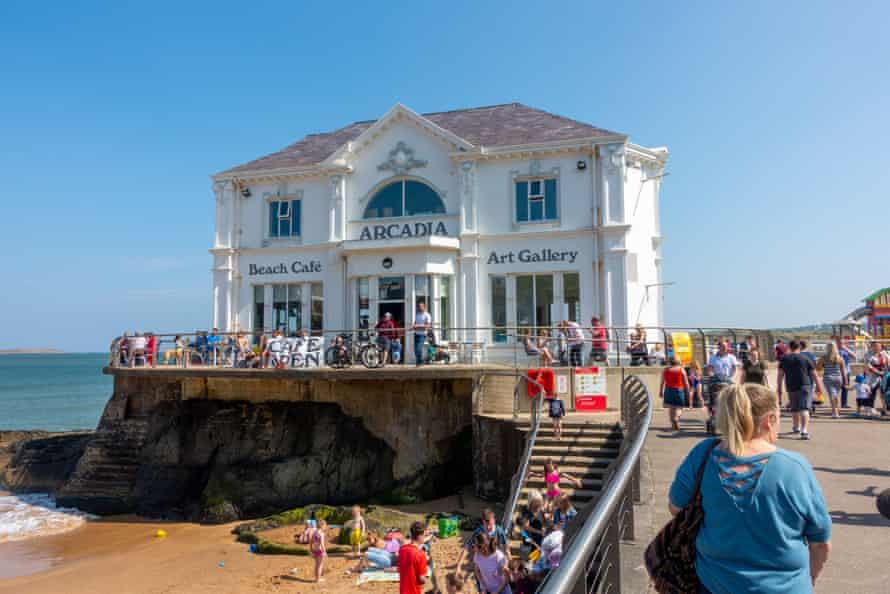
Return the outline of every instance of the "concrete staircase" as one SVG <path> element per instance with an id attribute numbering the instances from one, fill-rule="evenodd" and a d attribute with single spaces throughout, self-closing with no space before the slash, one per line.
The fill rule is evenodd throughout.
<path id="1" fill-rule="evenodd" d="M 622 431 L 618 423 L 608 422 L 608 416 L 601 421 L 594 415 L 576 415 L 569 413 L 563 420 L 562 440 L 556 440 L 550 419 L 542 419 L 530 460 L 530 470 L 542 473 L 545 460 L 550 459 L 557 464 L 561 473 L 571 475 L 583 481 L 581 488 L 576 488 L 565 480 L 561 481 L 561 491 L 568 495 L 578 510 L 595 500 L 603 485 L 610 467 L 617 457 L 623 437 Z M 543 477 L 527 478 L 521 487 L 517 513 L 528 503 L 528 495 L 531 490 L 547 491 Z M 521 430 L 530 431 L 528 422 L 520 425 Z M 518 552 L 519 541 L 510 544 Z"/>

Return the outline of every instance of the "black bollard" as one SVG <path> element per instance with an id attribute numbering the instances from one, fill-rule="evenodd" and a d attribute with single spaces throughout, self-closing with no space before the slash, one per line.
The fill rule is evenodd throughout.
<path id="1" fill-rule="evenodd" d="M 876 499 L 876 505 L 878 510 L 885 518 L 890 519 L 890 487 L 879 494 Z"/>

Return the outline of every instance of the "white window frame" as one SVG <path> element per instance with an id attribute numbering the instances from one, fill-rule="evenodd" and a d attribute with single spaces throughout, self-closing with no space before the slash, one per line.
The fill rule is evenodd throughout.
<path id="1" fill-rule="evenodd" d="M 272 243 L 302 243 L 302 238 L 304 211 L 302 207 L 303 191 L 299 191 L 286 195 L 282 195 L 275 193 L 269 193 L 264 195 L 264 214 L 262 222 L 263 228 L 263 246 L 265 247 Z M 271 208 L 273 202 L 288 202 L 288 214 L 292 213 L 292 201 L 300 201 L 299 233 L 294 234 L 292 223 L 290 236 L 283 236 L 273 237 L 269 227 Z M 280 212 L 278 218 L 279 226 L 282 219 Z"/>
<path id="2" fill-rule="evenodd" d="M 513 214 L 512 221 L 514 228 L 519 228 L 527 226 L 546 226 L 557 227 L 561 225 L 561 190 L 560 171 L 557 166 L 548 171 L 533 175 L 516 171 L 511 172 L 510 194 L 511 210 Z M 531 204 L 532 200 L 541 202 L 543 213 L 546 217 L 546 182 L 554 179 L 556 194 L 555 198 L 556 214 L 555 218 L 543 218 L 539 220 L 531 220 Z M 523 221 L 519 220 L 516 202 L 516 185 L 522 182 L 527 182 L 525 206 L 527 220 Z M 539 194 L 532 194 L 532 182 L 540 182 Z"/>

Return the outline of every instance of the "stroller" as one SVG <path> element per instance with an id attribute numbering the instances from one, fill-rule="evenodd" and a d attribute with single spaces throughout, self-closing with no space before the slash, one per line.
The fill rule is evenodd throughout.
<path id="1" fill-rule="evenodd" d="M 434 331 L 431 328 L 427 333 L 427 350 L 426 361 L 432 363 L 441 362 L 446 364 L 450 363 L 450 356 L 445 345 L 436 341 L 436 336 Z"/>

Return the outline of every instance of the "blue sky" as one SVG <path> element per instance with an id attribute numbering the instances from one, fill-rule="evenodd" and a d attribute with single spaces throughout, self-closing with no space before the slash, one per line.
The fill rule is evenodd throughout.
<path id="1" fill-rule="evenodd" d="M 53 346 L 71 350 L 100 350 L 123 329 L 168 331 L 207 326 L 209 322 L 213 200 L 208 174 L 278 149 L 306 134 L 381 115 L 397 101 L 421 112 L 517 101 L 626 133 L 645 146 L 667 145 L 672 153 L 662 195 L 665 280 L 677 282 L 666 291 L 666 321 L 679 325 L 794 325 L 830 320 L 846 313 L 870 290 L 890 284 L 887 249 L 880 247 L 888 225 L 890 54 L 887 5 L 878 2 L 692 3 L 493 3 L 151 2 L 34 3 L 5 0 L 0 6 L 0 253 L 3 305 L 0 309 L 0 346 Z"/>

